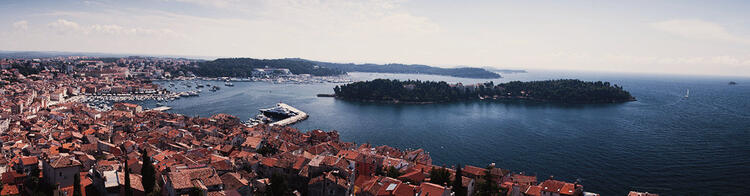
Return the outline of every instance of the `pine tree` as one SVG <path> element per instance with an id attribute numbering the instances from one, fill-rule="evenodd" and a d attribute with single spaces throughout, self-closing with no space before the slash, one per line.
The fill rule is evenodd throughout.
<path id="1" fill-rule="evenodd" d="M 82 196 L 81 187 L 81 183 L 80 174 L 76 173 L 74 176 L 74 187 L 73 196 Z"/>
<path id="2" fill-rule="evenodd" d="M 142 185 L 144 188 L 145 193 L 152 193 L 154 190 L 156 180 L 155 171 L 152 161 L 148 154 L 146 150 L 144 150 L 140 153 L 142 153 L 143 167 L 142 165 Z"/>
<path id="3" fill-rule="evenodd" d="M 462 165 L 458 164 L 456 170 L 455 177 L 453 181 L 453 189 L 456 194 L 454 195 L 459 196 L 465 196 L 469 194 L 465 192 L 467 191 L 463 189 L 462 180 L 462 171 L 461 166 Z"/>
<path id="4" fill-rule="evenodd" d="M 128 196 L 132 196 L 133 194 L 131 188 L 130 175 L 130 171 L 128 165 L 127 160 L 125 161 L 124 174 L 124 178 L 125 184 L 124 182 L 125 191 L 125 195 Z"/>
<path id="5" fill-rule="evenodd" d="M 124 146 L 125 145 L 121 146 L 121 149 L 124 154 L 124 159 L 123 159 L 125 163 L 124 164 L 124 182 L 125 180 L 124 186 L 125 196 L 132 196 L 133 194 L 132 189 L 131 191 L 130 172 L 128 164 L 127 153 L 127 152 Z"/>
<path id="6" fill-rule="evenodd" d="M 387 171 L 386 172 L 386 176 L 394 178 L 398 178 L 399 176 L 403 175 L 399 170 L 392 166 L 389 166 Z"/>
<path id="7" fill-rule="evenodd" d="M 430 175 L 430 182 L 436 184 L 443 185 L 448 184 L 451 182 L 449 170 L 443 166 L 443 168 L 432 168 L 429 175 Z"/>
<path id="8" fill-rule="evenodd" d="M 286 179 L 282 176 L 277 174 L 273 174 L 270 179 L 270 190 L 271 194 L 270 195 L 276 196 L 280 196 L 287 195 L 287 192 L 289 188 L 287 184 Z"/>

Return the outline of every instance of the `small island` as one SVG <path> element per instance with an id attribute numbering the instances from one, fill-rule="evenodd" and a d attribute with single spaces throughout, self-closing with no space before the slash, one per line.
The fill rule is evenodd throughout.
<path id="1" fill-rule="evenodd" d="M 628 91 L 623 90 L 622 86 L 612 85 L 608 82 L 590 82 L 573 79 L 568 79 L 524 82 L 516 81 L 496 85 L 492 82 L 466 85 L 461 83 L 451 84 L 444 82 L 409 80 L 404 81 L 385 79 L 377 79 L 370 81 L 355 82 L 334 87 L 334 95 L 329 95 L 341 99 L 359 101 L 397 103 L 437 103 L 474 100 L 529 100 L 543 102 L 568 103 L 615 103 L 635 101 Z"/>

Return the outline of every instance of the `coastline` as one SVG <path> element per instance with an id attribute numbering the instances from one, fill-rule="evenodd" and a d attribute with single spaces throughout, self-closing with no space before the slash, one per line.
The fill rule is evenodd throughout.
<path id="1" fill-rule="evenodd" d="M 449 103 L 461 102 L 474 101 L 531 101 L 539 103 L 566 104 L 582 104 L 580 105 L 589 104 L 611 104 L 632 102 L 638 100 L 634 97 L 631 97 L 631 99 L 625 100 L 600 101 L 592 102 L 568 102 L 540 99 L 529 97 L 504 97 L 475 99 L 471 99 L 451 101 L 413 101 L 391 100 L 362 99 L 352 99 L 346 98 L 332 94 L 318 94 L 317 97 L 331 97 L 336 99 L 361 102 L 372 103 L 400 104 L 426 104 Z"/>

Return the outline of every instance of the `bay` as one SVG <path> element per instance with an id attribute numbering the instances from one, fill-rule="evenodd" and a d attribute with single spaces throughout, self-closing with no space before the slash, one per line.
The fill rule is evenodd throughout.
<path id="1" fill-rule="evenodd" d="M 220 113 L 232 114 L 244 120 L 257 114 L 257 109 L 272 106 L 279 102 L 287 103 L 308 113 L 310 118 L 292 126 L 305 131 L 316 129 L 339 131 L 342 140 L 403 148 L 422 148 L 430 152 L 436 165 L 468 164 L 482 167 L 493 162 L 499 167 L 538 176 L 541 181 L 550 177 L 571 182 L 579 179 L 585 190 L 606 195 L 625 195 L 631 190 L 654 192 L 664 195 L 703 195 L 708 192 L 726 195 L 750 195 L 743 179 L 750 179 L 750 78 L 629 74 L 534 70 L 524 74 L 503 74 L 504 78 L 492 80 L 496 83 L 518 80 L 522 81 L 573 78 L 589 81 L 606 81 L 623 86 L 639 101 L 617 104 L 553 104 L 513 101 L 483 101 L 437 104 L 390 104 L 353 102 L 315 96 L 319 93 L 331 93 L 335 84 L 277 84 L 262 82 L 234 82 L 235 87 L 227 87 L 218 81 L 200 81 L 221 86 L 221 91 L 209 92 L 206 87 L 199 97 L 184 98 L 165 104 L 173 108 L 169 112 L 206 117 Z M 349 73 L 352 80 L 369 80 L 377 78 L 412 79 L 470 83 L 486 82 L 490 80 L 427 75 L 367 73 Z M 174 90 L 187 90 L 184 86 L 169 87 L 168 82 L 157 82 Z M 147 107 L 155 107 L 154 101 L 140 103 Z M 683 98 L 688 88 L 691 97 Z M 728 81 L 736 81 L 738 85 L 728 85 Z"/>

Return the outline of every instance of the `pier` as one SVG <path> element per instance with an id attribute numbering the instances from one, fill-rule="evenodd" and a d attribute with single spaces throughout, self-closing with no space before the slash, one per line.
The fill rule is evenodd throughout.
<path id="1" fill-rule="evenodd" d="M 308 118 L 308 115 L 304 112 L 298 109 L 283 103 L 279 103 L 278 106 L 284 108 L 297 114 L 297 115 L 292 116 L 275 122 L 268 124 L 271 126 L 284 126 L 296 123 L 297 122 L 304 120 Z"/>
<path id="2" fill-rule="evenodd" d="M 150 110 L 151 111 L 157 111 L 161 112 L 166 111 L 171 109 L 171 107 L 165 106 L 160 106 L 162 107 L 157 107 Z"/>

